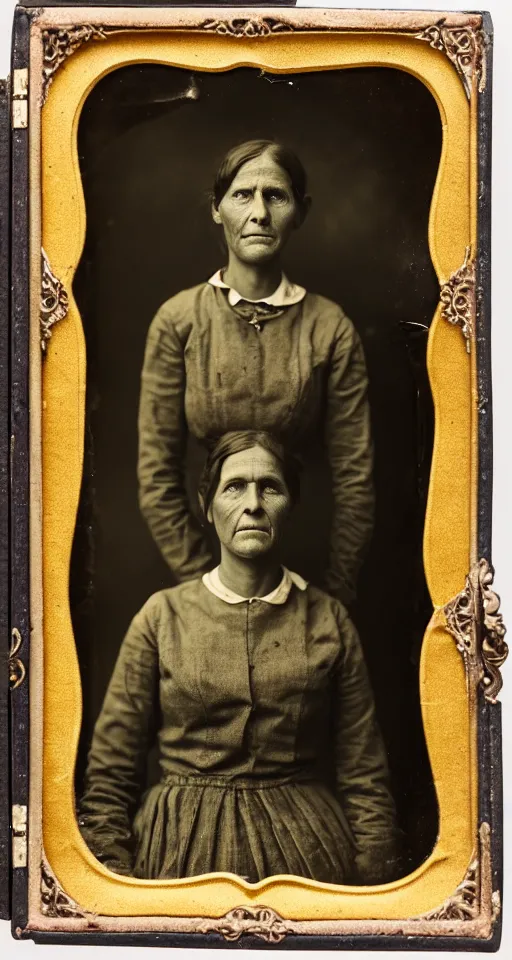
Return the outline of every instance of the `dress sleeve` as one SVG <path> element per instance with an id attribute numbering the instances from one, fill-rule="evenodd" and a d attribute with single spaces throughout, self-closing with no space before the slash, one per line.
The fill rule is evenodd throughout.
<path id="1" fill-rule="evenodd" d="M 118 658 L 94 732 L 88 759 L 84 793 L 79 809 L 79 827 L 86 843 L 97 858 L 115 872 L 130 874 L 132 870 L 134 850 L 132 827 L 133 819 L 146 784 L 147 756 L 155 737 L 157 719 L 159 715 L 159 674 L 156 632 L 144 608 L 133 620 L 122 644 Z"/>
<path id="2" fill-rule="evenodd" d="M 332 480 L 334 504 L 329 563 L 326 579 L 327 591 L 347 606 L 355 599 L 357 575 L 373 528 L 374 499 L 372 475 L 372 449 L 369 405 L 367 395 L 367 375 L 362 343 L 350 320 L 343 316 L 333 348 L 327 391 L 326 438 Z"/>
<path id="3" fill-rule="evenodd" d="M 341 615 L 339 625 L 342 642 L 342 650 L 336 666 L 334 703 L 335 717 L 335 743 L 336 789 L 338 798 L 349 823 L 356 846 L 356 882 L 363 884 L 381 883 L 396 878 L 398 868 L 399 834 L 396 824 L 395 805 L 390 791 L 388 767 L 385 749 L 377 723 L 372 692 L 361 645 L 356 629 L 348 617 Z"/>
<path id="4" fill-rule="evenodd" d="M 199 524 L 191 511 L 185 483 L 185 462 L 187 431 L 184 407 L 185 377 L 184 349 L 174 326 L 168 305 L 164 304 L 157 313 L 149 329 L 142 374 L 139 413 L 139 447 L 138 470 L 140 507 L 161 553 L 179 582 L 198 577 L 212 567 L 212 557 Z"/>

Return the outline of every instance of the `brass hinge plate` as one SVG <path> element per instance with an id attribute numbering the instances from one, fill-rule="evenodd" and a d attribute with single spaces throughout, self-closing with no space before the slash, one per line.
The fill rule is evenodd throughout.
<path id="1" fill-rule="evenodd" d="M 29 77 L 28 68 L 21 68 L 13 70 L 12 81 L 12 129 L 23 129 L 28 127 L 28 79 Z"/>
<path id="2" fill-rule="evenodd" d="M 27 805 L 14 804 L 12 807 L 12 862 L 13 868 L 22 868 L 27 866 Z"/>

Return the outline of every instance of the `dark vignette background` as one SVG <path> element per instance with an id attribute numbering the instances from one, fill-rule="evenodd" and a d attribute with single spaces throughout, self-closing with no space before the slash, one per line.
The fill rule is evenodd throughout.
<path id="1" fill-rule="evenodd" d="M 437 834 L 437 807 L 422 727 L 418 689 L 418 665 L 422 637 L 431 612 L 422 565 L 422 537 L 433 433 L 433 411 L 425 364 L 426 335 L 439 297 L 427 241 L 428 216 L 441 150 L 441 123 L 435 100 L 420 82 L 404 72 L 381 67 L 274 76 L 247 67 L 220 74 L 195 73 L 158 65 L 122 67 L 99 82 L 85 103 L 79 127 L 79 155 L 87 208 L 87 240 L 74 284 L 87 342 L 87 416 L 84 476 L 71 567 L 71 606 L 83 686 L 83 725 L 77 763 L 77 792 L 79 796 L 89 741 L 124 633 L 131 619 L 150 594 L 173 582 L 138 510 L 136 472 L 138 391 L 145 339 L 152 316 L 166 298 L 205 279 L 226 262 L 221 239 L 209 216 L 209 192 L 217 165 L 231 145 L 256 136 L 281 140 L 297 151 L 308 171 L 313 202 L 310 217 L 287 248 L 285 267 L 291 279 L 342 304 L 362 336 L 368 366 L 375 451 L 376 525 L 371 547 L 360 578 L 358 605 L 351 611 L 361 633 L 388 752 L 400 822 L 406 836 L 406 873 L 428 856 Z M 304 493 L 287 548 L 288 564 L 313 581 L 322 579 L 330 521 L 329 482 L 323 453 L 319 448 L 317 465 L 304 478 Z M 190 450 L 191 476 L 195 475 L 201 453 Z"/>

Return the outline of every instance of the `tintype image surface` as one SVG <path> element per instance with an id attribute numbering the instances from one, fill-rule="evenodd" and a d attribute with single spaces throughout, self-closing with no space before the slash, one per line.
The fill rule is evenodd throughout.
<path id="1" fill-rule="evenodd" d="M 426 342 L 439 291 L 428 248 L 428 216 L 441 152 L 441 124 L 435 101 L 423 84 L 403 71 L 373 68 L 275 76 L 249 67 L 212 75 L 150 65 L 119 69 L 99 82 L 85 103 L 77 137 L 87 216 L 86 244 L 73 287 L 87 338 L 87 386 L 84 473 L 71 568 L 71 606 L 83 687 L 83 724 L 76 773 L 78 815 L 82 833 L 95 855 L 114 871 L 156 880 L 225 870 L 253 882 L 275 874 L 291 874 L 331 883 L 381 883 L 407 874 L 429 855 L 437 835 L 437 807 L 421 720 L 418 671 L 422 637 L 432 611 L 422 563 L 422 539 L 433 437 L 433 412 L 426 368 Z"/>

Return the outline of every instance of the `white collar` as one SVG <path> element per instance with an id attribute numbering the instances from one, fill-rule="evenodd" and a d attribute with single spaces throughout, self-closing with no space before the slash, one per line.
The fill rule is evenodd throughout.
<path id="1" fill-rule="evenodd" d="M 289 281 L 283 273 L 280 284 L 272 294 L 266 297 L 255 300 L 250 300 L 240 294 L 233 288 L 224 282 L 222 278 L 222 270 L 219 270 L 207 281 L 214 286 L 228 290 L 228 302 L 233 306 L 243 300 L 250 303 L 264 303 L 275 306 L 288 306 L 300 302 L 306 296 L 306 290 L 302 287 Z"/>
<path id="2" fill-rule="evenodd" d="M 219 576 L 219 566 L 202 576 L 202 582 L 211 593 L 229 604 L 235 604 L 252 601 L 257 599 L 270 604 L 279 605 L 284 604 L 288 598 L 293 583 L 303 592 L 307 587 L 307 583 L 299 574 L 289 571 L 286 567 L 282 567 L 283 576 L 277 587 L 264 597 L 244 597 L 237 594 L 222 583 Z"/>

